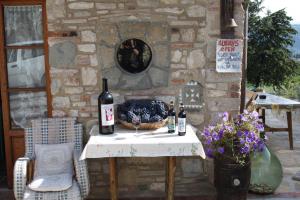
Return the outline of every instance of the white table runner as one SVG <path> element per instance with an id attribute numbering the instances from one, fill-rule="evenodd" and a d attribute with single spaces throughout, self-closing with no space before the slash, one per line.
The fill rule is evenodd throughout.
<path id="1" fill-rule="evenodd" d="M 153 157 L 176 156 L 200 156 L 204 159 L 206 157 L 204 151 L 203 147 L 192 126 L 187 125 L 185 136 L 179 136 L 176 128 L 176 133 L 167 133 L 167 126 L 156 130 L 138 130 L 137 134 L 132 130 L 125 129 L 115 126 L 115 130 L 114 134 L 108 135 L 100 135 L 98 125 L 95 125 L 91 130 L 89 140 L 82 153 L 80 159 L 93 158 L 116 157 Z"/>

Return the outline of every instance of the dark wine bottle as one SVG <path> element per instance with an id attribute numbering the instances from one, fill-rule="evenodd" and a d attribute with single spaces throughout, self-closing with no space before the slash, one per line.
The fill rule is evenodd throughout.
<path id="1" fill-rule="evenodd" d="M 179 110 L 180 108 L 178 115 L 178 135 L 180 136 L 184 136 L 186 133 L 186 112 L 185 114 L 183 103 L 180 103 L 180 107 Z"/>
<path id="2" fill-rule="evenodd" d="M 176 113 L 174 109 L 174 103 L 172 100 L 170 103 L 170 107 L 168 113 L 168 133 L 174 133 L 176 128 L 176 124 L 175 119 L 176 121 Z"/>
<path id="3" fill-rule="evenodd" d="M 108 90 L 107 78 L 103 78 L 103 90 L 101 94 L 99 95 L 98 100 L 98 104 L 99 132 L 101 134 L 106 134 L 104 135 L 113 134 L 114 132 L 114 116 L 113 97 L 112 95 Z"/>

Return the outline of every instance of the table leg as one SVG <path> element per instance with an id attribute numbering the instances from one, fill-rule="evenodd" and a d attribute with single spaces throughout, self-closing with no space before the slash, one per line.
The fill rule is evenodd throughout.
<path id="1" fill-rule="evenodd" d="M 167 177 L 166 178 L 166 200 L 173 200 L 174 198 L 174 183 L 175 179 L 176 165 L 176 157 L 168 157 L 167 160 L 167 169 L 166 173 Z"/>
<path id="2" fill-rule="evenodd" d="M 116 158 L 109 158 L 109 164 L 110 180 L 110 190 L 111 200 L 116 200 L 118 199 L 118 195 L 117 186 L 118 182 L 116 166 Z"/>
<path id="3" fill-rule="evenodd" d="M 288 132 L 289 136 L 289 140 L 290 150 L 293 150 L 293 138 L 292 123 L 292 115 L 291 111 L 287 111 L 286 113 L 287 117 Z"/>
<path id="4" fill-rule="evenodd" d="M 266 109 L 262 108 L 262 119 L 264 126 L 266 123 L 265 110 Z"/>

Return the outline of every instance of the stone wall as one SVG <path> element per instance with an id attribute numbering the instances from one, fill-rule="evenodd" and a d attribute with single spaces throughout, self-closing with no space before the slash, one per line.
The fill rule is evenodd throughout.
<path id="1" fill-rule="evenodd" d="M 75 0 L 47 0 L 47 14 L 49 37 L 49 55 L 53 112 L 53 116 L 72 116 L 76 117 L 85 124 L 87 140 L 89 127 L 97 120 L 97 98 L 101 90 L 101 79 L 104 75 L 109 77 L 109 84 L 116 104 L 123 102 L 126 98 L 151 97 L 167 101 L 174 100 L 178 103 L 189 92 L 200 91 L 194 94 L 198 97 L 190 106 L 187 112 L 189 122 L 200 129 L 210 121 L 218 112 L 227 111 L 235 113 L 239 111 L 241 74 L 221 74 L 216 72 L 215 65 L 216 40 L 220 37 L 220 0 L 87 0 L 83 1 Z M 165 170 L 165 160 L 161 158 L 136 158 L 134 159 L 118 159 L 120 196 L 129 197 L 162 196 L 164 192 Z M 131 36 L 145 40 L 153 50 L 155 66 L 150 68 L 146 75 L 150 82 L 145 85 L 134 89 L 137 84 L 138 80 L 145 80 L 142 76 L 133 77 L 119 72 L 114 58 L 115 49 L 121 41 Z M 207 164 L 196 158 L 184 158 L 177 161 L 178 166 L 176 174 L 176 194 L 181 196 L 190 195 L 208 195 L 212 192 L 207 180 L 207 174 L 211 174 L 211 169 L 203 167 Z M 108 185 L 108 164 L 106 159 L 101 160 L 89 160 L 89 167 L 92 189 L 90 198 L 107 198 L 109 194 Z M 243 11 L 241 7 L 242 0 L 235 0 L 235 18 L 239 26 L 236 30 L 236 38 L 242 38 L 243 26 Z M 120 81 L 125 84 L 123 88 L 117 87 Z M 119 36 L 121 31 L 126 32 L 125 37 Z M 189 104 L 190 99 L 184 98 L 185 104 Z"/>

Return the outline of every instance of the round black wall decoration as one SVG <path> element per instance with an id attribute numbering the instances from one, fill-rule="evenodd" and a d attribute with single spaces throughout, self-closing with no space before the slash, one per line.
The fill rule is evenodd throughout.
<path id="1" fill-rule="evenodd" d="M 143 40 L 133 38 L 123 41 L 117 50 L 117 61 L 120 67 L 127 72 L 134 74 L 136 74 L 142 72 L 147 69 L 150 64 L 152 57 L 152 53 L 150 48 Z"/>

